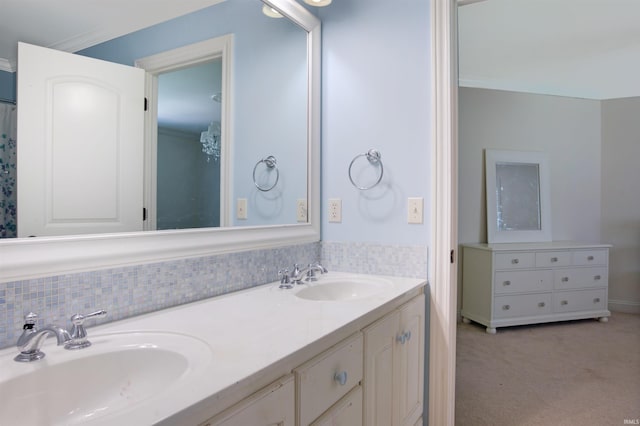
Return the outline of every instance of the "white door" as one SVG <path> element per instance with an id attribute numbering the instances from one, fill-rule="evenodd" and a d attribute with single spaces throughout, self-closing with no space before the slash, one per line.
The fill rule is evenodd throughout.
<path id="1" fill-rule="evenodd" d="M 26 44 L 18 43 L 18 136 L 17 161 L 18 237 L 133 231 L 142 231 L 144 119 L 144 70 Z"/>

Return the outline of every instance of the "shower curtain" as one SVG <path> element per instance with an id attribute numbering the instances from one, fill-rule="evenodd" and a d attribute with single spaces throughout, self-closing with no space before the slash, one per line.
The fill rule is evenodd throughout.
<path id="1" fill-rule="evenodd" d="M 16 206 L 17 202 L 16 197 L 16 178 L 17 174 L 16 155 L 16 138 L 17 116 L 17 106 L 10 104 L 0 103 L 0 238 L 5 238 L 16 237 L 17 229 Z"/>

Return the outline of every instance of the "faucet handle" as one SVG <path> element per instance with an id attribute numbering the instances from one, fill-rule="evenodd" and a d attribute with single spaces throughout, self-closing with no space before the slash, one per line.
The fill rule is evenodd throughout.
<path id="1" fill-rule="evenodd" d="M 72 326 L 71 333 L 71 341 L 65 345 L 65 349 L 73 350 L 85 348 L 91 345 L 91 342 L 87 340 L 87 334 L 83 324 L 85 320 L 92 318 L 106 316 L 107 312 L 105 310 L 101 310 L 86 315 L 80 314 L 74 314 L 71 318 Z"/>
<path id="2" fill-rule="evenodd" d="M 23 330 L 30 330 L 34 329 L 38 318 L 38 314 L 31 312 L 27 313 L 24 317 L 25 324 L 23 326 Z"/>
<path id="3" fill-rule="evenodd" d="M 278 276 L 280 276 L 280 284 L 279 288 L 284 289 L 289 289 L 293 287 L 290 281 L 289 270 L 285 268 L 286 269 L 279 270 L 278 272 Z"/>

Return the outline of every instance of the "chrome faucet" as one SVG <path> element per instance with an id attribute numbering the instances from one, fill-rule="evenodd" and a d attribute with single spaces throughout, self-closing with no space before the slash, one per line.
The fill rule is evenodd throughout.
<path id="1" fill-rule="evenodd" d="M 307 281 L 317 281 L 316 271 L 322 274 L 326 273 L 329 271 L 318 262 L 310 263 L 305 269 L 300 269 L 299 264 L 294 264 L 294 268 L 292 272 L 290 277 L 292 282 L 298 284 L 302 284 L 303 278 Z"/>
<path id="2" fill-rule="evenodd" d="M 107 311 L 102 310 L 86 315 L 76 314 L 71 317 L 72 327 L 70 333 L 62 327 L 54 325 L 50 325 L 39 330 L 37 329 L 36 324 L 38 316 L 32 312 L 26 315 L 22 333 L 17 342 L 17 347 L 20 352 L 13 360 L 20 362 L 30 362 L 45 358 L 45 353 L 40 350 L 46 338 L 51 334 L 56 335 L 58 345 L 64 345 L 65 349 L 72 350 L 85 348 L 91 345 L 87 338 L 87 334 L 83 324 L 86 319 L 105 316 Z"/>
<path id="3" fill-rule="evenodd" d="M 23 333 L 19 338 L 17 344 L 20 354 L 13 359 L 18 362 L 32 362 L 44 358 L 45 354 L 40 349 L 46 338 L 50 334 L 54 334 L 57 339 L 57 344 L 62 345 L 72 340 L 71 336 L 67 330 L 59 326 L 51 325 L 39 330 L 36 328 L 37 314 L 30 313 L 25 316 L 25 323 L 23 327 Z"/>

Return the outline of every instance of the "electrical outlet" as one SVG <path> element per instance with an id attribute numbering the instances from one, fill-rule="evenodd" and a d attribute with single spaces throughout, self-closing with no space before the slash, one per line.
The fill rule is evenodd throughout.
<path id="1" fill-rule="evenodd" d="M 408 224 L 423 224 L 423 197 L 409 197 L 408 200 Z"/>
<path id="2" fill-rule="evenodd" d="M 245 198 L 239 198 L 237 199 L 236 208 L 236 215 L 237 219 L 239 219 L 243 220 L 248 218 L 247 209 L 247 199 Z"/>
<path id="3" fill-rule="evenodd" d="M 298 222 L 306 222 L 308 221 L 307 210 L 307 200 L 305 199 L 298 199 L 297 202 L 296 213 L 296 217 Z"/>
<path id="4" fill-rule="evenodd" d="M 341 199 L 328 199 L 328 210 L 329 216 L 328 221 L 333 222 L 340 223 L 342 214 Z"/>

